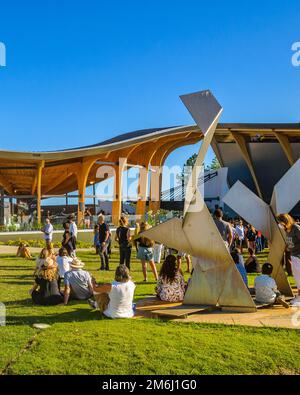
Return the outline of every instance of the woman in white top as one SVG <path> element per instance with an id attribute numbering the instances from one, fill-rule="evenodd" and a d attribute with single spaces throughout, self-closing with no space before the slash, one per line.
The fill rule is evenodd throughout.
<path id="1" fill-rule="evenodd" d="M 89 300 L 90 305 L 94 308 L 98 308 L 107 317 L 115 319 L 116 318 L 130 318 L 134 316 L 133 307 L 132 305 L 134 296 L 135 284 L 131 280 L 130 274 L 128 268 L 124 265 L 119 265 L 116 269 L 115 276 L 115 280 L 110 284 L 98 285 L 93 278 L 93 286 L 95 301 Z"/>

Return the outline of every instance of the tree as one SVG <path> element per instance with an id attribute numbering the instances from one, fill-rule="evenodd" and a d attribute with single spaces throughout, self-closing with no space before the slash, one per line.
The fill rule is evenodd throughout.
<path id="1" fill-rule="evenodd" d="M 206 171 L 211 170 L 216 170 L 220 168 L 221 168 L 221 166 L 218 160 L 215 156 L 210 164 L 205 166 L 205 169 Z"/>
<path id="2" fill-rule="evenodd" d="M 180 175 L 177 175 L 177 177 L 178 181 L 182 182 L 186 182 L 194 166 L 198 155 L 195 153 L 188 158 L 183 166 L 183 169 Z"/>

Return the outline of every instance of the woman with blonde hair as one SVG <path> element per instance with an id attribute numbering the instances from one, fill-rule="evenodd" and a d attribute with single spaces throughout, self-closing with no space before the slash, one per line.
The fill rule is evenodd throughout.
<path id="1" fill-rule="evenodd" d="M 31 259 L 32 258 L 31 253 L 26 243 L 20 243 L 18 247 L 17 253 L 16 256 L 19 257 L 27 259 Z"/>
<path id="2" fill-rule="evenodd" d="M 141 233 L 149 229 L 150 227 L 146 222 L 142 222 L 140 225 L 140 229 L 139 233 L 136 237 L 135 240 L 135 244 L 136 242 L 138 252 L 137 253 L 137 259 L 141 260 L 144 279 L 145 283 L 147 280 L 147 262 L 149 262 L 151 268 L 156 281 L 158 280 L 158 276 L 156 266 L 154 262 L 153 251 L 154 241 L 146 237 L 141 235 Z"/>
<path id="3" fill-rule="evenodd" d="M 43 305 L 55 305 L 59 304 L 63 302 L 63 298 L 59 291 L 58 282 L 58 268 L 56 264 L 50 257 L 46 258 L 44 263 L 41 267 L 35 279 L 35 284 L 29 292 L 32 298 L 34 304 Z"/>
<path id="4" fill-rule="evenodd" d="M 116 233 L 115 240 L 118 242 L 119 246 L 120 258 L 120 262 L 119 260 L 120 265 L 125 264 L 130 271 L 130 264 L 131 252 L 132 248 L 130 230 L 128 222 L 128 219 L 124 216 L 123 215 L 120 219 L 119 224 L 120 224 L 118 228 L 116 229 Z"/>
<path id="5" fill-rule="evenodd" d="M 297 286 L 298 292 L 298 296 L 290 304 L 296 304 L 300 306 L 300 227 L 295 221 L 289 214 L 281 214 L 277 216 L 277 221 L 280 228 L 284 230 L 286 235 L 287 249 L 290 252 L 291 256 L 292 269 L 293 275 Z"/>
<path id="6" fill-rule="evenodd" d="M 49 251 L 47 247 L 46 247 L 41 250 L 41 251 L 38 258 L 36 260 L 36 265 L 33 276 L 34 274 L 34 277 L 46 262 L 46 259 L 50 256 Z"/>

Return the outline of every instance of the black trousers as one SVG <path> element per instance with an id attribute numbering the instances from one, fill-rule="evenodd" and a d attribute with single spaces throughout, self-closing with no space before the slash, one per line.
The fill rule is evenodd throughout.
<path id="1" fill-rule="evenodd" d="M 124 246 L 120 245 L 119 247 L 120 257 L 120 265 L 125 264 L 130 271 L 130 264 L 131 254 L 131 250 L 132 248 L 128 246 Z"/>
<path id="2" fill-rule="evenodd" d="M 109 270 L 109 258 L 107 250 L 108 244 L 104 245 L 106 246 L 100 246 L 99 249 L 99 253 L 100 257 L 101 265 L 100 269 L 103 270 Z"/>

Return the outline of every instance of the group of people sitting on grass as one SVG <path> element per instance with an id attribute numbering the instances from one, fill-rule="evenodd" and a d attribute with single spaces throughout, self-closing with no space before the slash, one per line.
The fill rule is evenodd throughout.
<path id="1" fill-rule="evenodd" d="M 37 260 L 34 274 L 35 278 L 35 283 L 30 292 L 34 303 L 43 305 L 68 304 L 69 299 L 87 300 L 93 308 L 98 308 L 106 316 L 112 318 L 129 318 L 134 315 L 133 302 L 135 286 L 130 277 L 130 261 L 132 245 L 137 248 L 137 258 L 141 260 L 144 278 L 147 282 L 147 263 L 149 263 L 156 281 L 156 294 L 159 299 L 169 302 L 182 302 L 187 287 L 181 267 L 181 261 L 183 253 L 170 254 L 166 256 L 158 274 L 154 260 L 154 249 L 155 243 L 140 233 L 148 228 L 147 223 L 141 223 L 139 229 L 132 238 L 126 217 L 121 217 L 119 226 L 116 231 L 116 240 L 119 245 L 120 263 L 115 272 L 115 280 L 110 284 L 98 284 L 94 278 L 84 268 L 84 263 L 79 260 L 74 253 L 65 248 L 64 243 L 57 256 L 49 243 L 41 252 Z M 248 282 L 247 272 L 262 273 L 255 280 L 255 297 L 258 302 L 266 304 L 280 303 L 286 307 L 290 307 L 279 293 L 275 280 L 271 277 L 273 269 L 271 263 L 265 263 L 261 269 L 253 249 L 249 248 L 250 255 L 245 263 L 240 248 L 235 246 L 231 251 L 232 258 L 247 288 Z M 277 217 L 279 225 L 286 234 L 287 244 L 287 249 L 291 252 L 293 272 L 298 290 L 300 289 L 300 227 L 289 214 L 283 214 Z M 295 304 L 300 303 L 300 290 L 299 295 L 291 302 Z M 103 216 L 100 221 L 100 225 L 105 224 Z M 100 262 L 105 264 L 105 255 Z M 225 220 L 221 228 L 226 229 Z M 104 225 L 105 232 L 110 232 Z M 97 247 L 101 248 L 101 244 Z"/>

